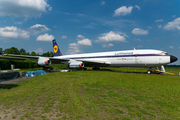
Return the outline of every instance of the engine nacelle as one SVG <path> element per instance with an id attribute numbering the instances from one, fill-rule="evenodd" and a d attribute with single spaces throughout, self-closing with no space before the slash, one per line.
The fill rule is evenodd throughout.
<path id="1" fill-rule="evenodd" d="M 49 58 L 43 57 L 39 57 L 38 61 L 38 65 L 39 65 L 43 66 L 51 64 L 51 60 L 50 62 Z"/>
<path id="2" fill-rule="evenodd" d="M 70 61 L 72 62 L 68 63 L 68 67 L 71 68 L 84 68 L 84 63 L 83 62 L 75 61 Z"/>

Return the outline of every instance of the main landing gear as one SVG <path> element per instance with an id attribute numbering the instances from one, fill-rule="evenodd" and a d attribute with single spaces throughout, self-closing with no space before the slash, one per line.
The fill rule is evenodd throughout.
<path id="1" fill-rule="evenodd" d="M 81 68 L 78 70 L 87 70 L 87 68 L 83 67 L 85 68 Z"/>
<path id="2" fill-rule="evenodd" d="M 87 70 L 87 68 L 82 68 L 82 70 Z"/>
<path id="3" fill-rule="evenodd" d="M 100 70 L 100 68 L 98 67 L 93 67 L 92 70 Z"/>

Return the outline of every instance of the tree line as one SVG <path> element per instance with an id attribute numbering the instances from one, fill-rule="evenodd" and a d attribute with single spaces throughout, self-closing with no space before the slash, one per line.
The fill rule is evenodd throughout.
<path id="1" fill-rule="evenodd" d="M 12 48 L 8 48 L 3 51 L 2 47 L 1 49 L 0 47 L 0 54 L 8 54 L 23 55 L 37 56 L 52 57 L 54 56 L 54 53 L 51 51 L 50 53 L 49 51 L 45 53 L 40 54 L 35 52 L 35 51 L 30 52 L 32 53 L 26 52 L 26 50 L 22 48 L 19 50 L 15 47 L 10 47 Z"/>

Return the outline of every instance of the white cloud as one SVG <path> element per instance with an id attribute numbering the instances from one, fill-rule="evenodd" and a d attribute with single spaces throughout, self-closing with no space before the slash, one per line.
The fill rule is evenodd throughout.
<path id="1" fill-rule="evenodd" d="M 22 30 L 19 28 L 12 26 L 10 27 L 8 26 L 4 28 L 0 28 L 0 37 L 7 38 L 24 38 L 27 39 L 25 38 L 29 39 L 29 32 L 28 32 L 24 30 Z"/>
<path id="2" fill-rule="evenodd" d="M 102 0 L 101 5 L 104 5 L 105 3 L 105 1 L 103 1 Z"/>
<path id="3" fill-rule="evenodd" d="M 140 41 L 142 40 L 138 38 L 138 39 L 135 40 Z"/>
<path id="4" fill-rule="evenodd" d="M 80 47 L 76 44 L 78 43 L 70 43 L 69 46 L 68 54 L 76 54 L 82 52 L 79 48 Z"/>
<path id="5" fill-rule="evenodd" d="M 28 18 L 24 18 L 24 20 L 16 22 L 13 23 L 17 24 L 22 24 L 28 20 Z"/>
<path id="6" fill-rule="evenodd" d="M 51 30 L 52 29 L 47 28 L 45 25 L 37 24 L 32 26 L 31 25 L 30 30 L 31 30 L 35 33 L 39 33 L 44 32 Z"/>
<path id="7" fill-rule="evenodd" d="M 163 25 L 158 25 L 158 28 L 161 28 L 162 26 Z"/>
<path id="8" fill-rule="evenodd" d="M 92 45 L 91 40 L 87 39 L 84 39 L 80 40 L 76 43 L 79 45 L 91 46 Z"/>
<path id="9" fill-rule="evenodd" d="M 81 39 L 85 38 L 83 35 L 79 35 L 76 37 L 81 38 L 83 38 Z"/>
<path id="10" fill-rule="evenodd" d="M 43 49 L 41 48 L 37 48 L 37 50 L 34 50 L 34 52 L 39 53 L 43 53 Z"/>
<path id="11" fill-rule="evenodd" d="M 86 38 L 82 35 L 78 35 L 77 38 L 77 43 L 70 43 L 69 45 L 69 49 L 67 53 L 70 54 L 74 54 L 82 52 L 80 49 L 82 46 L 92 46 L 91 40 L 90 40 Z"/>
<path id="12" fill-rule="evenodd" d="M 173 30 L 177 29 L 180 30 L 180 17 L 177 18 L 173 21 L 172 22 L 168 22 L 163 28 L 166 30 Z"/>
<path id="13" fill-rule="evenodd" d="M 77 13 L 78 16 L 85 16 L 85 14 Z"/>
<path id="14" fill-rule="evenodd" d="M 148 29 L 152 29 L 154 27 L 148 26 Z"/>
<path id="15" fill-rule="evenodd" d="M 23 22 L 19 22 L 21 21 L 17 22 L 13 22 L 16 24 L 23 24 Z"/>
<path id="16" fill-rule="evenodd" d="M 180 50 L 180 47 L 179 48 Z"/>
<path id="17" fill-rule="evenodd" d="M 137 25 L 134 21 L 125 19 L 115 19 L 111 20 L 113 19 L 110 20 L 102 18 L 96 18 L 93 20 L 98 21 L 96 23 L 92 24 L 93 29 L 94 28 L 98 28 L 96 27 L 100 25 L 99 24 L 103 25 L 104 26 L 117 27 L 124 28 Z"/>
<path id="18" fill-rule="evenodd" d="M 114 45 L 110 43 L 108 44 L 103 44 L 102 46 L 103 48 L 107 47 L 111 47 L 114 46 Z"/>
<path id="19" fill-rule="evenodd" d="M 153 21 L 156 22 L 163 22 L 163 19 L 158 19 L 160 20 Z"/>
<path id="20" fill-rule="evenodd" d="M 106 33 L 102 34 L 102 36 L 97 38 L 99 39 L 95 41 L 98 42 L 116 42 L 114 41 L 119 42 L 126 42 L 126 40 L 124 36 L 125 36 L 127 35 L 122 36 L 118 33 L 114 33 L 113 31 L 108 32 L 110 33 Z"/>
<path id="21" fill-rule="evenodd" d="M 36 40 L 37 41 L 51 41 L 55 38 L 54 37 L 53 35 L 48 35 L 47 33 L 43 35 L 39 35 Z"/>
<path id="22" fill-rule="evenodd" d="M 147 35 L 149 33 L 147 32 L 149 31 L 138 28 L 135 28 L 132 30 L 132 34 L 139 35 Z"/>
<path id="23" fill-rule="evenodd" d="M 64 35 L 60 38 L 65 39 L 68 37 Z"/>
<path id="24" fill-rule="evenodd" d="M 52 7 L 50 7 L 49 6 L 48 11 L 52 11 Z"/>
<path id="25" fill-rule="evenodd" d="M 175 47 L 171 46 L 168 48 L 175 49 L 173 48 Z"/>
<path id="26" fill-rule="evenodd" d="M 92 45 L 91 40 L 90 40 L 86 38 L 82 35 L 78 35 L 77 38 L 78 36 L 77 40 L 78 40 L 77 44 L 80 45 L 91 46 Z"/>
<path id="27" fill-rule="evenodd" d="M 137 5 L 133 6 L 138 9 L 139 11 L 140 9 L 141 8 Z"/>
<path id="28" fill-rule="evenodd" d="M 136 48 L 142 48 L 144 46 L 141 45 Z"/>
<path id="29" fill-rule="evenodd" d="M 172 17 L 176 17 L 176 15 L 172 15 Z"/>
<path id="30" fill-rule="evenodd" d="M 119 8 L 114 11 L 114 16 L 124 16 L 130 14 L 133 8 L 133 6 L 131 6 L 127 8 L 126 6 L 123 6 Z"/>
<path id="31" fill-rule="evenodd" d="M 48 12 L 46 10 L 52 11 L 52 7 L 46 2 L 48 0 L 0 0 L 0 16 L 8 16 L 12 15 L 18 17 L 23 17 L 42 16 L 40 15 L 44 12 Z"/>

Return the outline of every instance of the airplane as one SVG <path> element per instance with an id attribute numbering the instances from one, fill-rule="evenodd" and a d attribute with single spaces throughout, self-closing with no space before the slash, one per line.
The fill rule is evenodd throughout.
<path id="1" fill-rule="evenodd" d="M 58 62 L 64 64 L 66 64 L 68 68 L 79 68 L 86 71 L 86 67 L 94 67 L 91 69 L 96 70 L 100 70 L 99 66 L 100 67 L 147 67 L 150 69 L 146 72 L 149 74 L 153 73 L 152 72 L 151 68 L 155 67 L 157 70 L 159 66 L 160 68 L 161 66 L 161 71 L 165 71 L 163 64 L 164 65 L 171 63 L 172 63 L 178 60 L 178 58 L 163 51 L 150 49 L 146 49 L 136 50 L 137 49 L 132 50 L 116 51 L 105 52 L 89 53 L 79 54 L 67 55 L 63 55 L 57 44 L 56 39 L 52 40 L 53 45 L 54 57 L 50 57 L 32 56 L 20 55 L 4 54 L 4 56 L 16 57 L 33 58 L 37 59 L 38 63 L 38 65 L 42 65 L 43 66 L 51 64 L 53 61 Z"/>

